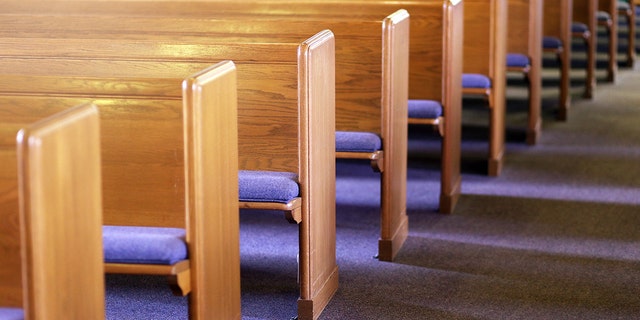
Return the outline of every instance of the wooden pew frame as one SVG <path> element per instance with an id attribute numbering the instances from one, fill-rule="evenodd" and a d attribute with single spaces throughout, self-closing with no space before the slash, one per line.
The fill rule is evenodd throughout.
<path id="1" fill-rule="evenodd" d="M 573 0 L 573 21 L 582 23 L 586 25 L 588 29 L 588 31 L 584 33 L 578 32 L 572 32 L 572 38 L 580 38 L 584 41 L 586 49 L 586 70 L 585 87 L 583 95 L 583 98 L 592 99 L 596 86 L 596 79 L 595 75 L 596 65 L 597 28 L 597 19 L 596 15 L 598 7 L 598 0 Z"/>
<path id="2" fill-rule="evenodd" d="M 552 51 L 558 58 L 560 66 L 560 76 L 559 95 L 558 110 L 556 118 L 561 121 L 567 121 L 568 115 L 571 104 L 570 82 L 571 62 L 571 23 L 573 20 L 573 0 L 560 0 L 560 3 L 549 1 L 544 1 L 544 21 L 543 36 L 550 36 L 558 38 L 562 43 L 562 49 L 560 52 Z M 543 51 L 549 52 L 547 49 Z"/>
<path id="3" fill-rule="evenodd" d="M 330 245 L 335 242 L 335 206 L 330 205 L 335 202 L 335 193 L 331 194 L 330 186 L 334 186 L 335 175 L 330 177 L 331 172 L 335 172 L 334 161 L 326 161 L 334 158 L 334 147 L 333 130 L 327 130 L 334 127 L 333 107 L 333 89 L 334 83 L 332 75 L 323 64 L 325 60 L 332 66 L 333 52 L 333 35 L 325 30 L 304 43 L 272 44 L 248 44 L 239 46 L 235 44 L 221 44 L 217 46 L 223 49 L 221 55 L 237 52 L 237 57 L 242 61 L 241 70 L 250 67 L 253 62 L 252 53 L 245 49 L 249 46 L 255 49 L 264 49 L 263 53 L 269 52 L 268 47 L 274 52 L 289 52 L 289 70 L 295 70 L 287 81 L 294 81 L 294 86 L 299 86 L 299 92 L 295 94 L 295 100 L 302 104 L 295 107 L 300 125 L 292 128 L 301 133 L 303 141 L 299 147 L 296 141 L 295 157 L 303 157 L 293 162 L 295 169 L 298 165 L 307 167 L 297 172 L 301 187 L 302 205 L 302 221 L 300 225 L 300 249 L 301 297 L 299 303 L 299 311 L 302 316 L 320 313 L 337 288 L 337 266 L 335 262 L 335 246 Z M 161 84 L 153 84 L 159 87 L 157 93 L 152 85 L 147 95 L 157 94 L 176 96 L 175 88 L 160 90 Z M 182 62 L 164 62 L 159 60 L 146 62 L 157 64 L 156 68 L 162 65 L 174 64 L 178 67 L 188 65 Z M 320 164 L 312 169 L 306 165 L 311 161 Z M 276 160 L 275 165 L 290 168 L 290 163 L 282 164 Z M 192 68 L 196 68 L 205 62 L 187 64 Z M 161 80 L 165 77 L 160 70 L 156 80 Z M 250 158 L 245 152 L 245 166 Z M 247 81 L 247 76 L 243 75 L 241 84 Z M 310 216 L 309 212 L 323 212 Z M 208 61 L 217 57 L 207 56 Z M 262 68 L 271 62 L 265 61 Z M 243 93 L 248 93 L 246 84 Z M 306 146 L 314 144 L 315 148 L 310 148 Z M 273 61 L 282 59 L 274 56 Z M 314 78 L 317 74 L 326 76 Z M 305 71 L 297 75 L 299 69 Z M 108 94 L 119 94 L 117 91 Z M 145 70 L 143 74 L 151 73 Z M 325 145 L 331 148 L 320 147 Z M 323 107 L 310 107 L 318 105 Z"/>
<path id="4" fill-rule="evenodd" d="M 543 0 L 509 0 L 508 19 L 508 29 L 507 52 L 524 54 L 528 56 L 531 65 L 524 69 L 514 69 L 507 68 L 507 71 L 524 73 L 528 85 L 529 101 L 529 114 L 526 140 L 529 145 L 536 144 L 541 134 L 542 123 L 541 110 L 541 99 L 542 83 L 541 79 L 542 65 L 542 48 L 540 44 L 542 43 L 543 11 Z M 522 37 L 522 34 L 527 34 L 529 37 Z"/>
<path id="5" fill-rule="evenodd" d="M 492 0 L 488 3 L 484 0 L 465 0 L 465 30 L 464 58 L 463 73 L 473 73 L 486 75 L 491 81 L 491 89 L 463 89 L 462 94 L 467 95 L 480 95 L 486 97 L 490 113 L 489 128 L 489 151 L 488 172 L 489 176 L 498 176 L 503 166 L 504 160 L 505 138 L 506 88 L 507 21 L 508 8 L 506 0 Z M 473 19 L 475 15 L 479 15 L 479 19 Z"/>
<path id="6" fill-rule="evenodd" d="M 460 107 L 461 103 L 459 89 L 460 81 L 457 69 L 462 60 L 460 52 L 462 44 L 462 18 L 453 18 L 462 15 L 462 3 L 458 0 L 433 0 L 417 2 L 392 3 L 380 1 L 351 1 L 347 4 L 340 1 L 319 1 L 307 0 L 304 7 L 298 6 L 296 14 L 300 17 L 306 17 L 326 11 L 327 3 L 340 3 L 342 10 L 330 13 L 349 19 L 357 17 L 379 18 L 397 10 L 406 8 L 411 10 L 413 29 L 411 42 L 410 98 L 415 99 L 430 99 L 441 101 L 445 110 L 444 124 L 440 119 L 426 124 L 436 126 L 443 136 L 442 147 L 442 166 L 440 201 L 440 212 L 451 213 L 454 209 L 460 194 Z M 213 1 L 198 2 L 197 6 L 193 3 L 186 7 L 183 2 L 165 1 L 154 3 L 154 10 L 149 11 L 147 1 L 127 1 L 128 6 L 115 6 L 93 1 L 73 1 L 73 6 L 69 7 L 64 1 L 53 1 L 45 8 L 40 8 L 40 14 L 81 14 L 87 11 L 103 10 L 107 13 L 144 17 L 161 17 L 185 15 L 189 17 L 206 18 L 214 14 L 223 12 L 218 5 L 226 0 L 217 3 Z M 237 14 L 249 11 L 253 13 L 273 13 L 276 4 L 283 6 L 299 5 L 299 1 L 278 1 L 274 3 L 260 2 L 260 7 L 251 0 L 224 7 L 224 12 Z M 433 29 L 424 29 L 425 24 L 440 28 L 441 36 L 441 43 L 424 47 L 413 45 L 426 41 L 419 34 L 429 34 Z M 6 11 L 23 12 L 31 8 L 19 2 L 10 2 Z M 433 14 L 424 16 L 423 13 L 433 9 L 441 17 L 442 25 L 431 22 Z M 433 66 L 421 66 L 424 61 L 437 61 Z M 380 166 L 374 161 L 380 155 L 370 155 L 374 166 Z M 442 46 L 445 53 L 431 49 Z M 359 10 L 348 10 L 348 5 Z M 423 21 L 422 17 L 431 17 Z M 428 7 L 427 11 L 422 9 Z"/>
<path id="7" fill-rule="evenodd" d="M 0 182 L 0 201 L 2 216 L 0 228 L 4 230 L 0 241 L 3 249 L 0 288 L 0 306 L 23 309 L 25 319 L 54 318 L 82 318 L 105 319 L 104 284 L 104 275 L 102 263 L 100 157 L 98 112 L 95 106 L 86 104 L 36 115 L 30 119 L 8 117 L 6 113 L 13 113 L 12 105 L 1 103 L 0 108 L 2 127 L 0 154 L 2 166 Z M 61 292 L 60 287 L 67 288 Z"/>

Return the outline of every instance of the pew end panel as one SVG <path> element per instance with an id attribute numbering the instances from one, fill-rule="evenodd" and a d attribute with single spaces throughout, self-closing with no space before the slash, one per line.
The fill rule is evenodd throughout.
<path id="1" fill-rule="evenodd" d="M 238 191 L 238 153 L 237 78 L 235 64 L 230 61 L 223 61 L 191 76 L 183 81 L 183 104 L 185 176 L 186 240 L 188 245 L 190 282 L 191 293 L 189 297 L 189 315 L 195 319 L 210 319 L 214 318 L 241 319 L 240 292 L 240 259 Z M 175 283 L 180 287 L 182 279 L 178 276 Z"/>
<path id="2" fill-rule="evenodd" d="M 571 59 L 572 54 L 571 37 L 571 24 L 573 20 L 573 0 L 562 0 L 557 3 L 550 1 L 544 1 L 543 8 L 544 12 L 543 37 L 549 37 L 558 41 L 559 45 L 544 49 L 544 51 L 553 53 L 558 57 L 560 78 L 558 104 L 558 111 L 556 117 L 557 120 L 564 121 L 568 120 L 568 115 L 571 104 L 570 83 Z"/>
<path id="3" fill-rule="evenodd" d="M 463 70 L 464 74 L 477 75 L 484 75 L 490 79 L 490 86 L 486 92 L 475 88 L 463 89 L 463 94 L 484 95 L 488 101 L 490 111 L 489 130 L 489 141 L 488 174 L 492 176 L 499 176 L 504 162 L 505 134 L 506 90 L 507 17 L 508 8 L 506 0 L 493 0 L 488 3 L 481 0 L 465 0 L 464 37 L 464 63 Z"/>
<path id="4" fill-rule="evenodd" d="M 508 69 L 511 72 L 519 72 L 524 74 L 528 87 L 528 104 L 529 102 L 527 130 L 526 138 L 527 144 L 532 145 L 536 144 L 541 134 L 542 125 L 541 108 L 542 80 L 541 81 L 542 63 L 542 49 L 543 13 L 542 0 L 509 0 L 508 17 L 508 30 L 507 53 L 525 54 L 528 59 L 528 64 L 522 68 Z M 523 38 L 522 34 L 529 35 Z"/>

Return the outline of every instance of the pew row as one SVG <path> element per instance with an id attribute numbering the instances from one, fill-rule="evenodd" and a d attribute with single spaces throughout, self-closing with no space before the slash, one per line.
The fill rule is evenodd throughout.
<path id="1" fill-rule="evenodd" d="M 246 170 L 295 171 L 301 189 L 300 256 L 301 295 L 299 312 L 317 315 L 322 310 L 337 288 L 337 268 L 335 261 L 335 204 L 333 161 L 334 157 L 333 78 L 333 36 L 329 31 L 321 33 L 304 43 L 272 44 L 219 44 L 208 48 L 201 61 L 221 59 L 225 57 L 234 57 L 240 62 L 239 97 L 240 165 Z M 92 60 L 88 63 L 79 58 L 70 63 L 78 66 L 70 70 L 81 70 L 88 83 L 84 88 L 66 87 L 75 94 L 86 94 L 87 88 L 92 88 L 97 95 L 122 95 L 135 93 L 143 100 L 154 96 L 179 97 L 176 78 L 187 72 L 200 69 L 209 62 L 163 61 L 137 61 L 131 66 L 129 61 L 118 61 L 103 56 L 102 60 Z M 127 81 L 129 85 L 116 86 L 114 78 Z M 256 62 L 255 54 L 266 55 L 265 62 Z M 115 70 L 127 70 L 124 75 L 113 74 Z M 92 67 L 98 75 L 86 76 Z M 67 68 L 52 71 L 63 74 Z M 284 208 L 282 203 L 276 203 L 276 208 Z M 69 75 L 67 81 L 73 82 L 73 75 Z M 31 63 L 44 57 L 31 58 Z M 298 50 L 300 50 L 300 63 L 298 63 Z M 173 217 L 173 224 L 180 225 Z M 310 162 L 318 164 L 311 168 Z M 257 77 L 264 81 L 256 82 Z M 298 68 L 304 72 L 299 75 Z M 40 87 L 46 88 L 50 83 Z"/>
<path id="2" fill-rule="evenodd" d="M 543 52 L 549 53 L 554 55 L 559 65 L 559 93 L 558 110 L 555 118 L 561 121 L 567 121 L 568 115 L 571 104 L 571 95 L 570 91 L 571 87 L 570 80 L 572 50 L 571 23 L 573 19 L 573 0 L 560 0 L 559 2 L 551 1 L 544 1 L 543 8 L 544 23 L 543 24 Z"/>
<path id="3" fill-rule="evenodd" d="M 100 171 L 99 120 L 97 108 L 90 104 L 83 104 L 57 112 L 33 110 L 33 117 L 29 119 L 9 117 L 14 106 L 2 103 L 0 107 L 2 127 L 0 141 L 0 160 L 2 164 L 2 174 L 0 178 L 2 215 L 0 245 L 3 249 L 0 274 L 0 319 L 105 319 L 103 258 L 101 233 L 102 221 Z"/>
<path id="4" fill-rule="evenodd" d="M 332 164 L 334 160 L 333 131 L 334 123 L 332 105 L 323 100 L 332 98 L 333 81 L 298 75 L 298 45 L 291 44 L 280 47 L 276 46 L 270 50 L 265 46 L 252 48 L 275 54 L 271 63 L 253 64 L 243 61 L 240 80 L 242 93 L 239 99 L 244 107 L 239 114 L 240 131 L 245 134 L 242 146 L 253 151 L 244 153 L 245 168 L 254 169 L 270 166 L 297 170 L 298 163 L 308 167 L 308 162 L 315 161 L 322 170 L 321 174 L 315 174 L 310 167 L 299 173 L 300 180 L 313 178 L 311 183 L 301 183 L 302 215 L 300 224 L 301 296 L 300 303 L 312 312 L 319 312 L 329 300 L 337 286 L 337 268 L 335 264 L 334 193 Z M 180 99 L 179 80 L 184 74 L 201 68 L 207 63 L 154 62 L 103 60 L 60 60 L 55 64 L 53 58 L 37 58 L 27 59 L 23 57 L 22 61 L 5 59 L 3 78 L 12 83 L 23 81 L 39 83 L 40 93 L 47 94 L 48 90 L 78 95 L 83 95 L 90 91 L 95 96 L 137 95 L 138 99 L 154 105 L 159 114 L 155 116 L 180 129 L 181 111 L 169 107 L 179 107 Z M 301 59 L 309 57 L 311 63 L 300 65 L 300 69 L 315 75 L 319 67 L 326 74 L 327 70 L 326 61 L 331 62 L 333 38 L 331 34 L 322 34 L 306 44 L 310 49 L 301 48 Z M 185 170 L 181 167 L 177 172 L 168 167 L 172 164 L 179 165 L 174 155 L 182 149 L 181 145 L 169 145 L 164 154 L 155 155 L 157 166 L 174 180 Z M 180 222 L 176 213 L 153 217 L 149 208 L 135 216 L 136 220 L 146 220 L 156 225 L 184 228 L 184 221 Z M 265 146 L 265 132 L 269 130 L 285 131 L 287 141 L 277 140 L 269 146 Z M 112 225 L 132 224 L 131 213 L 127 214 L 128 221 L 120 214 L 111 214 L 105 222 Z M 307 114 L 310 108 L 306 105 L 298 106 L 298 93 L 303 101 L 315 105 L 320 98 L 322 107 L 312 115 Z M 279 155 L 260 159 L 255 156 L 256 152 L 273 152 L 269 147 L 279 149 Z M 35 70 L 47 70 L 41 73 L 26 74 L 22 71 L 24 63 L 36 66 Z M 166 134 L 173 130 L 166 125 L 162 133 L 146 134 L 173 142 Z M 179 105 L 163 105 L 151 99 L 155 96 L 163 96 Z M 312 157 L 298 151 L 298 130 L 307 135 L 300 144 Z M 270 84 L 262 88 L 251 81 L 258 77 L 271 80 Z M 316 91 L 297 90 L 298 82 L 311 87 Z M 176 183 L 185 181 L 174 181 L 165 193 L 176 193 Z M 141 146 L 134 146 L 150 154 L 154 148 Z M 238 46 L 235 50 L 247 53 L 248 46 Z M 309 208 L 313 206 L 322 208 L 310 215 Z M 233 49 L 226 45 L 221 45 L 228 55 Z M 305 126 L 318 125 L 318 129 L 312 132 Z M 305 144 L 323 138 L 311 147 Z M 227 232 L 237 232 L 237 229 L 221 228 Z M 333 263 L 330 271 L 321 266 Z M 64 70 L 73 70 L 80 74 L 70 74 Z M 125 272 L 129 272 L 136 266 L 132 265 Z M 156 141 L 145 145 L 162 144 Z M 5 86 L 10 91 L 16 91 L 10 86 Z M 278 65 L 272 61 L 282 61 Z M 182 207 L 182 220 L 185 213 Z M 152 197 L 157 202 L 159 197 Z"/>
<path id="5" fill-rule="evenodd" d="M 101 141 L 102 147 L 104 194 L 115 198 L 111 200 L 105 196 L 105 223 L 110 224 L 118 214 L 121 221 L 130 220 L 126 227 L 124 222 L 104 227 L 105 271 L 116 273 L 120 272 L 167 275 L 180 293 L 189 294 L 189 312 L 192 319 L 204 319 L 215 316 L 231 319 L 240 319 L 239 255 L 237 203 L 237 169 L 235 137 L 236 128 L 233 95 L 226 92 L 235 88 L 235 76 L 231 63 L 225 63 L 203 71 L 185 80 L 185 102 L 175 99 L 127 97 L 123 95 L 111 98 L 106 93 L 94 101 L 100 105 L 103 128 Z M 43 93 L 27 88 L 0 95 L 0 99 L 20 110 L 54 110 L 60 104 L 87 100 L 81 87 L 76 93 L 64 94 L 82 77 L 74 78 L 70 75 L 49 76 L 49 70 L 38 73 L 50 79 L 38 79 L 32 74 L 33 84 L 44 83 Z M 121 205 L 120 200 L 144 202 L 146 197 L 161 201 L 156 195 L 176 194 L 176 189 L 184 191 L 178 200 L 187 208 L 173 216 L 163 213 L 145 203 L 141 207 L 132 208 L 131 204 Z M 173 177 L 175 185 L 167 191 L 164 184 L 158 187 L 143 171 L 150 170 L 155 166 L 168 171 L 162 178 Z M 185 112 L 184 140 L 193 139 L 197 142 L 182 146 L 182 107 Z M 2 75 L 16 79 L 19 75 L 2 66 Z M 33 65 L 61 62 L 53 60 L 31 61 L 20 61 Z M 130 175 L 138 184 L 135 192 L 126 188 L 135 182 L 121 178 Z M 212 197 L 206 204 L 192 202 L 195 198 L 205 196 Z M 30 117 L 32 112 L 12 112 L 12 116 Z M 122 193 L 121 189 L 145 195 L 141 198 Z M 93 85 L 97 87 L 109 81 L 93 79 Z M 198 122 L 188 118 L 193 112 L 199 115 Z M 140 249 L 130 243 L 152 245 Z M 158 257 L 176 260 L 171 262 L 159 261 Z M 127 85 L 114 79 L 112 85 Z M 175 158 L 184 150 L 184 159 Z M 205 165 L 201 158 L 206 156 L 209 161 Z M 175 164 L 168 161 L 167 157 L 174 157 Z M 225 135 L 211 135 L 212 130 Z M 153 221 L 159 218 L 171 219 L 167 221 Z M 124 241 L 125 248 L 117 248 Z M 183 257 L 175 258 L 176 252 Z M 137 153 L 134 148 L 143 148 Z M 166 130 L 168 135 L 161 134 Z"/>
<path id="6" fill-rule="evenodd" d="M 415 100 L 437 101 L 444 109 L 445 120 L 435 123 L 443 133 L 440 202 L 440 212 L 452 213 L 460 193 L 460 172 L 459 168 L 460 148 L 460 77 L 462 34 L 462 6 L 458 1 L 438 0 L 397 4 L 379 1 L 352 1 L 336 5 L 325 1 L 284 1 L 280 3 L 269 1 L 246 1 L 230 3 L 226 1 L 210 1 L 185 4 L 181 2 L 171 1 L 153 2 L 153 10 L 149 10 L 149 2 L 127 1 L 127 6 L 115 6 L 93 1 L 74 1 L 71 5 L 64 1 L 51 2 L 46 9 L 41 8 L 40 14 L 47 15 L 53 14 L 62 16 L 79 15 L 90 12 L 95 15 L 113 15 L 143 18 L 176 18 L 196 21 L 188 26 L 182 25 L 180 30 L 160 25 L 153 29 L 159 32 L 185 36 L 208 31 L 201 28 L 204 21 L 209 25 L 215 24 L 211 19 L 228 19 L 233 16 L 239 19 L 254 19 L 258 16 L 271 16 L 275 19 L 293 15 L 293 19 L 314 21 L 323 20 L 337 21 L 366 20 L 379 21 L 390 13 L 406 7 L 411 13 L 410 65 L 409 98 Z M 277 37 L 296 31 L 301 26 L 297 24 L 293 27 L 275 31 L 276 26 L 268 26 L 272 31 L 266 31 L 264 26 L 252 28 L 251 32 Z M 23 13 L 30 9 L 25 4 L 12 2 L 6 12 Z M 434 125 L 433 120 L 409 116 L 409 123 Z M 345 95 L 338 85 L 338 97 Z M 342 106 L 338 103 L 338 119 Z M 339 44 L 337 55 L 342 50 Z M 350 33 L 358 32 L 357 28 Z M 234 28 L 226 28 L 231 32 Z M 99 30 L 97 24 L 94 29 Z"/>
<path id="7" fill-rule="evenodd" d="M 87 34 L 95 34 L 95 38 L 110 39 L 99 49 L 94 45 L 90 54 L 96 56 L 98 50 L 104 50 L 104 55 L 125 57 L 124 48 L 135 46 L 135 59 L 156 59 L 163 55 L 168 59 L 205 59 L 192 53 L 197 48 L 204 53 L 208 43 L 274 41 L 290 42 L 300 39 L 302 35 L 317 30 L 319 25 L 331 28 L 332 32 L 342 36 L 336 51 L 336 96 L 337 158 L 368 159 L 375 170 L 381 172 L 381 229 L 378 254 L 379 260 L 392 261 L 408 235 L 408 219 L 406 213 L 407 98 L 409 15 L 402 9 L 390 15 L 367 19 L 333 19 L 328 16 L 301 20 L 291 17 L 252 16 L 253 20 L 247 20 L 248 16 L 234 20 L 193 20 L 164 18 L 144 19 L 144 26 L 140 18 L 103 16 L 98 19 L 100 28 L 96 29 L 94 18 L 88 19 L 82 16 L 66 16 L 65 20 L 74 22 L 73 33 L 63 30 L 49 31 L 47 38 L 28 38 L 44 45 L 64 48 L 63 43 L 71 42 L 76 46 L 83 46 Z M 167 57 L 165 51 L 172 44 L 190 48 L 190 53 L 184 55 L 185 50 L 174 50 L 183 56 Z M 360 135 L 377 139 L 377 146 L 362 145 Z M 120 40 L 121 36 L 129 31 L 141 40 Z M 178 40 L 175 30 L 188 35 L 188 39 Z"/>

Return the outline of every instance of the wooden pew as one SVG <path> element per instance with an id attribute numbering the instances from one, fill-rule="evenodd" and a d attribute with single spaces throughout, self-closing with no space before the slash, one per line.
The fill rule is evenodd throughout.
<path id="1" fill-rule="evenodd" d="M 558 120 L 566 121 L 571 104 L 570 83 L 571 59 L 571 23 L 573 20 L 573 0 L 561 0 L 559 1 L 544 1 L 543 14 L 544 18 L 543 31 L 543 51 L 552 53 L 557 56 L 560 71 L 559 99 L 557 117 Z"/>
<path id="2" fill-rule="evenodd" d="M 189 314 L 195 319 L 217 316 L 240 319 L 239 249 L 238 212 L 237 174 L 235 126 L 236 113 L 233 91 L 235 84 L 235 74 L 232 63 L 223 63 L 188 78 L 184 83 L 185 102 L 171 97 L 124 95 L 126 84 L 133 88 L 145 85 L 129 78 L 129 83 L 112 78 L 105 80 L 73 75 L 63 72 L 65 68 L 74 65 L 72 61 L 49 59 L 18 59 L 7 63 L 0 68 L 3 77 L 16 80 L 12 86 L 5 86 L 0 101 L 13 107 L 7 116 L 32 117 L 30 112 L 15 113 L 15 110 L 57 110 L 61 104 L 75 103 L 88 99 L 85 92 L 102 93 L 94 101 L 101 107 L 102 127 L 102 158 L 105 201 L 105 224 L 186 228 L 186 245 L 190 259 L 178 261 L 175 265 L 137 264 L 132 265 L 108 263 L 105 267 L 106 272 L 122 272 L 167 275 L 183 294 L 189 293 Z M 151 198 L 160 203 L 161 208 L 169 202 L 181 207 L 179 212 L 167 207 L 164 212 L 151 205 Z M 206 204 L 193 202 L 196 198 L 205 196 L 212 198 Z M 36 67 L 32 73 L 22 72 L 25 64 Z M 180 93 L 180 79 L 174 82 L 174 93 Z M 36 89 L 20 85 L 21 81 L 34 84 Z M 172 198 L 164 202 L 157 195 Z M 183 147 L 183 139 L 193 142 Z M 189 115 L 198 114 L 196 121 Z M 158 86 L 159 91 L 164 91 L 164 86 Z M 56 69 L 57 62 L 63 70 Z M 213 105 L 211 96 L 216 97 Z"/>
<path id="3" fill-rule="evenodd" d="M 274 17 L 270 16 L 244 16 L 235 20 L 194 20 L 192 24 L 185 18 L 176 19 L 168 18 L 145 19 L 142 27 L 140 18 L 114 15 L 101 17 L 98 30 L 90 29 L 96 27 L 93 19 L 88 20 L 81 16 L 64 18 L 73 22 L 74 30 L 104 38 L 109 38 L 110 50 L 116 52 L 115 45 L 126 47 L 130 45 L 117 41 L 122 33 L 131 32 L 148 41 L 157 41 L 169 46 L 169 41 L 177 43 L 170 31 L 177 30 L 190 37 L 185 43 L 192 46 L 223 41 L 245 42 L 266 41 L 283 41 L 290 42 L 323 26 L 331 28 L 332 32 L 342 36 L 336 55 L 336 67 L 338 71 L 336 79 L 336 125 L 339 130 L 350 132 L 357 131 L 373 132 L 381 138 L 382 150 L 371 152 L 338 152 L 337 157 L 366 159 L 371 161 L 374 168 L 381 173 L 381 232 L 378 256 L 381 260 L 392 261 L 408 235 L 408 222 L 406 207 L 407 109 L 407 94 L 409 18 L 406 11 L 400 10 L 390 15 L 363 19 L 339 19 L 326 15 L 300 20 L 291 16 Z M 160 52 L 155 48 L 143 48 L 141 44 L 130 44 L 138 46 L 137 50 L 151 57 L 150 52 Z M 60 46 L 46 39 L 31 39 L 55 47 Z M 50 32 L 47 37 L 55 37 L 54 32 Z M 261 19 L 249 22 L 248 18 Z M 74 41 L 65 37 L 64 42 Z M 201 33 L 201 39 L 195 39 Z M 82 38 L 77 45 L 81 46 Z"/>
<path id="4" fill-rule="evenodd" d="M 73 77 L 86 77 L 87 85 L 76 90 L 76 85 L 63 88 L 73 94 L 85 93 L 90 88 L 96 95 L 134 95 L 145 100 L 157 95 L 178 100 L 177 80 L 186 72 L 198 70 L 215 60 L 233 57 L 238 63 L 240 168 L 248 170 L 293 171 L 297 176 L 302 195 L 296 203 L 301 209 L 290 218 L 300 223 L 300 264 L 301 288 L 299 308 L 300 315 L 318 316 L 337 288 L 337 267 L 335 261 L 335 215 L 334 170 L 333 63 L 333 35 L 326 30 L 302 43 L 257 43 L 251 44 L 221 43 L 204 47 L 202 52 L 188 45 L 174 46 L 169 50 L 161 43 L 156 43 L 158 51 L 166 56 L 158 56 L 149 51 L 139 50 L 135 45 L 129 46 L 130 52 L 122 53 L 116 45 L 111 52 L 101 44 L 105 42 L 97 39 L 95 52 L 88 52 L 72 45 L 66 48 L 68 57 L 77 57 L 64 63 L 76 65 L 72 70 L 82 70 L 80 75 L 67 75 L 66 82 L 78 81 Z M 160 219 L 154 216 L 155 223 L 168 222 L 180 226 L 173 212 Z M 249 206 L 286 210 L 287 206 L 277 203 L 266 207 L 250 201 Z M 195 62 L 179 57 L 184 51 L 199 54 Z M 128 222 L 115 215 L 109 223 L 118 225 Z M 66 67 L 48 72 L 65 74 Z M 84 55 L 101 57 L 86 63 L 88 57 Z M 34 62 L 45 58 L 34 53 Z M 140 219 L 152 219 L 145 211 Z M 118 81 L 126 81 L 128 85 L 114 85 Z M 64 50 L 63 42 L 72 43 L 66 38 L 58 48 Z M 25 76 L 40 79 L 42 75 Z M 125 54 L 125 61 L 116 58 Z M 46 83 L 39 87 L 44 88 L 51 84 Z M 265 81 L 256 82 L 257 77 Z M 255 59 L 257 53 L 262 59 Z"/>
<path id="5" fill-rule="evenodd" d="M 488 80 L 488 84 L 466 88 L 463 82 L 463 94 L 480 95 L 487 99 L 490 114 L 489 127 L 489 159 L 488 174 L 495 177 L 500 174 L 504 161 L 505 125 L 506 99 L 505 101 L 506 78 L 507 28 L 507 0 L 464 0 L 464 53 L 463 76 L 478 75 L 484 80 Z M 473 80 L 474 83 L 479 81 Z"/>
<path id="6" fill-rule="evenodd" d="M 597 27 L 603 27 L 606 31 L 608 39 L 608 57 L 606 81 L 615 83 L 618 69 L 618 25 L 619 21 L 617 0 L 598 0 L 598 5 L 596 13 Z M 598 52 L 598 46 L 597 35 L 595 42 L 596 52 Z"/>
<path id="7" fill-rule="evenodd" d="M 597 25 L 597 18 L 596 14 L 598 6 L 598 0 L 573 0 L 573 9 L 572 38 L 581 38 L 584 43 L 586 56 L 586 64 L 585 69 L 586 71 L 585 86 L 583 97 L 589 99 L 593 98 L 593 95 L 596 85 L 595 71 L 596 65 Z"/>
<path id="8" fill-rule="evenodd" d="M 333 11 L 328 4 L 332 2 L 307 0 L 302 2 L 283 1 L 279 4 L 273 1 L 243 1 L 223 6 L 226 0 L 191 3 L 187 6 L 182 2 L 169 1 L 153 2 L 154 10 L 149 10 L 146 2 L 128 2 L 126 8 L 92 1 L 73 2 L 73 6 L 69 6 L 62 2 L 52 2 L 40 13 L 47 14 L 81 14 L 87 11 L 143 17 L 183 17 L 204 19 L 241 14 L 254 15 L 258 14 L 283 16 L 294 12 L 299 19 L 317 20 L 318 15 L 346 20 L 361 19 L 373 19 L 377 21 L 390 13 L 406 7 L 411 13 L 410 66 L 409 99 L 433 99 L 441 102 L 444 107 L 445 118 L 443 127 L 441 188 L 440 193 L 440 212 L 452 213 L 460 193 L 460 171 L 459 167 L 460 149 L 460 75 L 462 36 L 462 5 L 458 1 L 440 0 L 413 2 L 351 1 L 337 5 Z M 6 10 L 19 11 L 24 5 L 20 3 L 12 3 L 12 7 Z M 420 119 L 409 119 L 409 123 L 425 123 Z M 197 23 L 189 30 L 190 34 L 199 28 Z M 283 31 L 269 34 L 280 37 Z M 253 32 L 267 32 L 256 27 Z M 284 31 L 289 34 L 297 26 Z M 433 48 L 443 48 L 443 50 L 433 50 Z M 342 96 L 338 88 L 338 97 Z"/>
<path id="9" fill-rule="evenodd" d="M 66 109 L 28 107 L 16 113 L 15 106 L 3 101 L 0 105 L 0 164 L 0 211 L 2 218 L 0 222 L 2 254 L 0 258 L 0 318 L 7 319 L 105 319 L 105 291 L 101 232 L 102 223 L 100 159 L 100 132 L 97 108 L 89 103 Z M 20 117 L 25 113 L 29 113 L 29 117 Z"/>
<path id="10" fill-rule="evenodd" d="M 542 42 L 543 14 L 543 0 L 508 0 L 508 14 L 507 51 L 510 54 L 518 54 L 526 56 L 528 63 L 511 67 L 507 63 L 507 71 L 524 72 L 529 92 L 529 114 L 527 132 L 527 143 L 532 145 L 536 143 L 541 133 L 542 122 L 541 113 L 541 96 L 542 84 L 541 80 L 542 64 L 542 48 L 540 45 Z M 528 35 L 526 38 L 521 35 Z"/>
<path id="11" fill-rule="evenodd" d="M 627 28 L 626 51 L 623 52 L 627 55 L 626 66 L 630 68 L 633 68 L 636 58 L 635 44 L 636 30 L 636 0 L 627 0 L 625 1 L 617 1 L 618 11 L 618 15 L 619 21 L 625 21 Z"/>

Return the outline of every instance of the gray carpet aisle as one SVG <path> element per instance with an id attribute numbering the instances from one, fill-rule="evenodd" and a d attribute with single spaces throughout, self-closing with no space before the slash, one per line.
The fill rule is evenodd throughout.
<path id="1" fill-rule="evenodd" d="M 340 269 L 340 288 L 320 319 L 640 319 L 640 70 L 621 69 L 617 84 L 598 83 L 594 101 L 582 100 L 575 89 L 569 122 L 555 122 L 553 106 L 556 92 L 545 88 L 543 135 L 537 146 L 526 146 L 523 130 L 526 117 L 518 89 L 511 89 L 507 125 L 507 147 L 505 167 L 500 178 L 487 177 L 485 168 L 487 111 L 480 108 L 465 108 L 462 151 L 463 193 L 454 215 L 437 214 L 439 140 L 428 130 L 410 127 L 408 187 L 409 238 L 394 263 L 376 261 L 379 220 L 379 176 L 371 171 L 368 164 L 355 161 L 339 161 L 337 167 L 337 252 Z M 297 227 L 288 224 L 279 212 L 241 212 L 242 296 L 243 319 L 289 319 L 296 314 L 297 285 L 296 280 Z M 162 277 L 107 276 L 107 313 L 109 319 L 187 319 L 186 299 L 172 297 Z"/>

